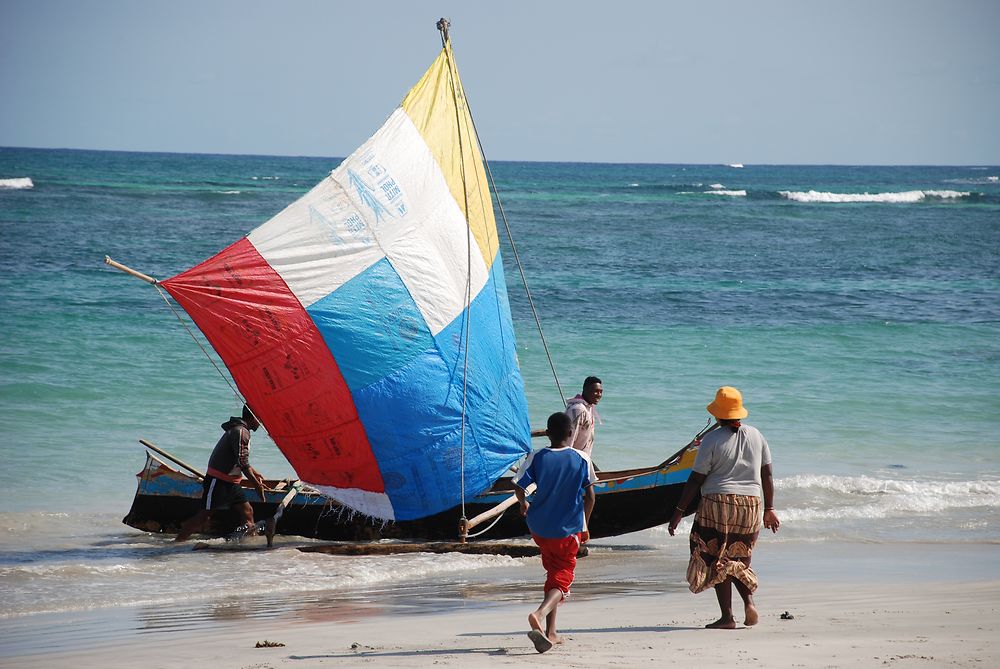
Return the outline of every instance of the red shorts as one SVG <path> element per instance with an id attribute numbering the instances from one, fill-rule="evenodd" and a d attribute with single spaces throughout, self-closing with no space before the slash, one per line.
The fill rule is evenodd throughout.
<path id="1" fill-rule="evenodd" d="M 568 595 L 573 581 L 577 553 L 581 544 L 578 534 L 556 539 L 542 537 L 532 534 L 532 538 L 539 547 L 541 551 L 542 564 L 546 571 L 545 593 L 555 588 L 563 592 L 564 597 Z"/>

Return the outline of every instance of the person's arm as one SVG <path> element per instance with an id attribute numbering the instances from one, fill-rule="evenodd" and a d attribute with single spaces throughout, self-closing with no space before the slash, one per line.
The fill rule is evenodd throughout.
<path id="1" fill-rule="evenodd" d="M 568 441 L 569 446 L 577 450 L 583 450 L 583 443 L 582 436 L 586 431 L 585 419 L 587 412 L 581 409 L 579 404 L 572 404 L 565 412 L 570 418 L 572 427 Z"/>
<path id="2" fill-rule="evenodd" d="M 522 517 L 526 517 L 529 506 L 524 489 L 519 486 L 515 485 L 514 489 L 516 497 L 519 503 Z"/>
<path id="3" fill-rule="evenodd" d="M 260 495 L 261 495 L 262 501 L 267 501 L 264 493 L 265 487 L 265 477 L 257 470 L 251 466 L 250 468 L 255 477 L 255 487 Z"/>
<path id="4" fill-rule="evenodd" d="M 682 492 L 680 499 L 673 512 L 668 525 L 668 533 L 673 536 L 684 512 L 699 490 L 707 477 L 707 475 L 696 472 L 692 472 L 689 477 Z"/>
<path id="5" fill-rule="evenodd" d="M 240 439 L 238 457 L 238 463 L 240 468 L 243 473 L 252 483 L 260 496 L 262 501 L 266 501 L 263 482 L 263 477 L 250 465 L 249 458 L 249 452 L 250 434 L 249 430 L 242 428 L 240 431 Z"/>
<path id="6" fill-rule="evenodd" d="M 587 543 L 590 537 L 589 526 L 590 522 L 590 518 L 596 502 L 596 496 L 593 485 L 589 485 L 585 488 L 584 497 L 585 525 L 582 535 L 581 543 Z"/>
<path id="7" fill-rule="evenodd" d="M 766 529 L 770 529 L 775 534 L 778 530 L 780 525 L 780 521 L 775 513 L 774 506 L 772 468 L 770 464 L 761 466 L 761 477 L 764 505 L 763 524 Z"/>

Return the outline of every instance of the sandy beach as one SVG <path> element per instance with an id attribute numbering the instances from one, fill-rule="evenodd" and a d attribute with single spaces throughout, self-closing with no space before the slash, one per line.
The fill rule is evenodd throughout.
<path id="1" fill-rule="evenodd" d="M 702 629 L 718 615 L 713 593 L 693 595 L 679 588 L 658 593 L 639 588 L 628 594 L 616 594 L 587 581 L 587 566 L 580 568 L 573 598 L 560 609 L 559 623 L 567 642 L 540 656 L 526 637 L 526 615 L 535 604 L 536 589 L 527 590 L 521 602 L 508 591 L 498 603 L 478 597 L 446 600 L 429 608 L 382 607 L 371 602 L 312 610 L 293 616 L 270 618 L 234 615 L 195 630 L 148 629 L 81 649 L 73 648 L 6 658 L 5 667 L 56 667 L 93 668 L 218 666 L 246 668 L 356 666 L 414 667 L 436 665 L 475 667 L 522 665 L 587 667 L 596 666 L 656 666 L 662 662 L 704 667 L 756 666 L 777 667 L 1000 667 L 1000 648 L 997 644 L 1000 580 L 972 580 L 995 559 L 993 546 L 982 546 L 972 554 L 982 566 L 965 575 L 943 574 L 942 579 L 924 581 L 904 572 L 897 578 L 818 583 L 795 578 L 763 580 L 756 599 L 761 616 L 758 626 L 728 631 Z M 261 648 L 255 646 L 266 641 L 285 645 Z"/>

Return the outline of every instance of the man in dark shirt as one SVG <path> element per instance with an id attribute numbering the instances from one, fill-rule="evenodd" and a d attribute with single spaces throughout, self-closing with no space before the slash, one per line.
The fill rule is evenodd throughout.
<path id="1" fill-rule="evenodd" d="M 244 476 L 252 482 L 262 500 L 265 500 L 263 478 L 249 463 L 249 446 L 251 433 L 261 425 L 248 406 L 243 405 L 242 417 L 232 417 L 221 426 L 224 433 L 217 443 L 210 457 L 203 488 L 201 507 L 195 515 L 183 522 L 175 541 L 185 541 L 195 532 L 201 529 L 215 511 L 236 508 L 240 511 L 249 535 L 256 533 L 252 507 L 248 501 L 240 484 Z"/>

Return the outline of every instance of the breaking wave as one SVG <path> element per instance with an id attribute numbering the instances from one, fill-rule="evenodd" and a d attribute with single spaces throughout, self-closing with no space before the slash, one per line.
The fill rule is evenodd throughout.
<path id="1" fill-rule="evenodd" d="M 708 186 L 711 190 L 695 191 L 680 191 L 680 194 L 710 194 L 735 197 L 746 197 L 748 192 L 744 189 L 739 190 L 733 189 L 727 189 L 722 183 L 713 183 Z M 696 187 L 701 187 L 703 184 L 692 184 Z"/>
<path id="2" fill-rule="evenodd" d="M 25 177 L 20 178 L 14 178 L 0 179 L 0 190 L 17 190 L 30 189 L 34 187 L 34 185 L 31 178 Z"/>
<path id="3" fill-rule="evenodd" d="M 927 199 L 938 199 L 945 200 L 969 197 L 972 193 L 963 191 L 945 190 L 917 190 L 901 192 L 873 193 L 844 193 L 822 192 L 811 190 L 806 192 L 798 191 L 779 191 L 780 195 L 787 199 L 799 202 L 812 203 L 912 203 L 921 202 Z"/>
<path id="4" fill-rule="evenodd" d="M 872 519 L 898 516 L 923 515 L 950 510 L 993 508 L 1000 507 L 1000 481 L 981 480 L 975 481 L 929 481 L 882 479 L 866 476 L 803 475 L 775 480 L 775 487 L 781 491 L 783 516 L 791 520 L 853 519 Z"/>

